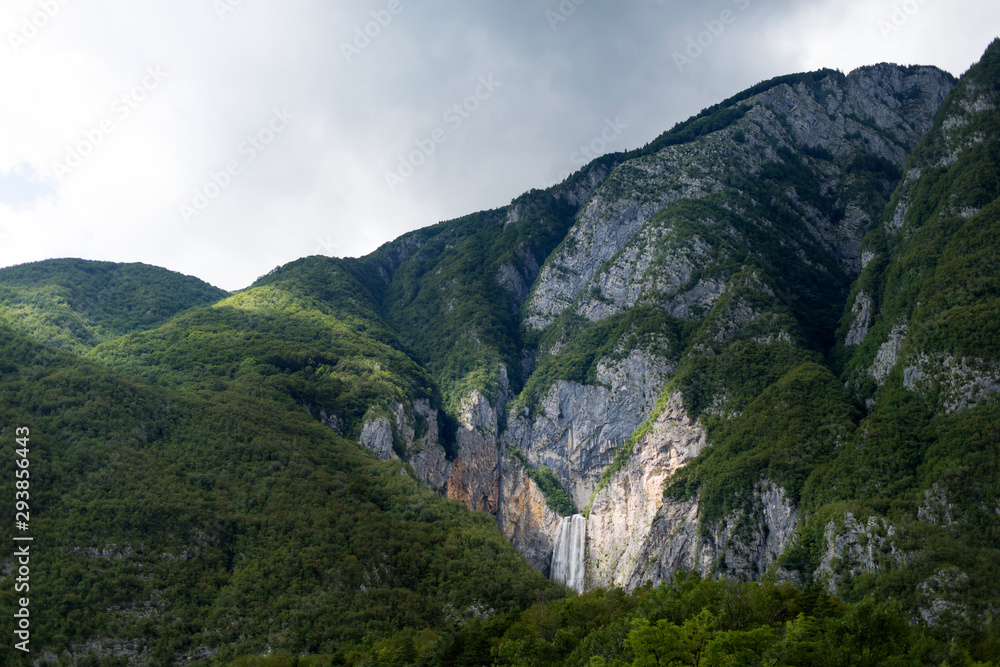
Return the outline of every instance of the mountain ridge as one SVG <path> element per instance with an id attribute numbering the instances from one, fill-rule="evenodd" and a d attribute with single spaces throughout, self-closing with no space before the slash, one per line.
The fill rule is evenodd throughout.
<path id="1" fill-rule="evenodd" d="M 69 317 L 83 334 L 2 325 L 5 422 L 40 419 L 52 488 L 116 510 L 116 542 L 85 547 L 116 554 L 115 576 L 153 600 L 157 592 L 139 576 L 152 562 L 136 538 L 147 532 L 173 557 L 196 546 L 213 574 L 200 584 L 209 596 L 267 590 L 274 572 L 295 583 L 294 562 L 310 585 L 356 597 L 370 588 L 401 595 L 383 576 L 416 577 L 434 589 L 434 568 L 460 571 L 488 551 L 523 577 L 524 587 L 481 604 L 468 590 L 452 602 L 433 592 L 384 607 L 408 631 L 430 631 L 413 608 L 439 621 L 453 612 L 469 621 L 483 605 L 512 610 L 555 594 L 544 579 L 567 514 L 585 513 L 584 587 L 668 584 L 683 572 L 750 582 L 776 578 L 857 602 L 869 594 L 899 601 L 910 618 L 957 633 L 978 634 L 997 612 L 994 555 L 1000 494 L 987 473 L 997 468 L 996 336 L 987 326 L 996 297 L 997 123 L 1000 42 L 959 80 L 936 68 L 879 64 L 844 74 L 830 70 L 771 78 L 678 124 L 641 149 L 602 156 L 554 187 L 526 192 L 504 207 L 414 230 L 360 258 L 309 257 L 285 264 L 232 295 L 191 283 L 177 304 L 109 326 L 88 302 L 54 295 L 37 307 L 43 325 Z M 337 502 L 359 521 L 377 508 L 375 523 L 416 536 L 433 559 L 395 545 L 380 555 L 356 541 L 342 554 L 323 545 L 354 539 L 358 526 L 331 527 Z M 156 656 L 234 642 L 226 624 L 260 630 L 267 604 L 242 611 L 222 604 L 195 646 L 173 635 Z M 162 499 L 141 495 L 152 514 L 115 504 L 111 483 L 127 473 L 154 479 L 159 468 L 171 471 Z M 280 646 L 317 652 L 333 640 L 304 638 L 297 628 L 311 601 L 292 595 L 281 614 Z M 422 514 L 442 517 L 475 538 L 464 553 L 440 531 L 418 528 Z M 180 539 L 154 524 L 177 513 L 185 493 L 200 501 Z M 51 572 L 96 572 L 93 554 L 53 555 Z M 0 316 L 16 323 L 27 301 L 22 292 L 0 291 Z M 209 435 L 213 421 L 227 431 L 210 436 L 211 455 L 201 464 L 187 438 Z M 267 520 L 265 509 L 291 519 L 292 552 L 273 542 L 286 532 Z M 240 548 L 263 544 L 289 560 L 234 558 Z M 80 656 L 81 627 L 67 624 L 59 648 Z M 112 638 L 140 627 L 89 615 Z M 64 521 L 94 525 L 80 502 L 63 506 Z M 323 508 L 311 520 L 281 483 Z M 261 642 L 238 640 L 220 656 L 263 650 Z M 102 417 L 114 424 L 112 443 L 100 445 Z M 102 473 L 88 448 L 117 462 Z M 484 563 L 472 576 L 481 583 L 497 573 Z M 22 278 L 0 269 L 0 289 Z M 151 442 L 165 448 L 164 461 L 147 452 Z M 373 634 L 394 627 L 366 618 Z M 488 514 L 468 521 L 458 506 Z M 32 269 L 51 272 L 72 265 L 53 263 Z M 112 406 L 138 405 L 130 418 Z M 134 479 L 121 493 L 138 499 Z M 502 535 L 527 561 L 496 541 Z M 356 468 L 372 489 L 350 478 Z M 156 430 L 160 413 L 172 429 Z M 107 600 L 97 588 L 84 599 Z M 198 527 L 214 515 L 222 524 Z"/>

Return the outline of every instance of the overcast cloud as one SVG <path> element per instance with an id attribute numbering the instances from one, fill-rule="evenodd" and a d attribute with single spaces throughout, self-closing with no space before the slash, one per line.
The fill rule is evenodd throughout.
<path id="1" fill-rule="evenodd" d="M 146 262 L 199 277 L 225 289 L 238 290 L 276 266 L 309 254 L 359 256 L 411 229 L 504 204 L 528 189 L 550 185 L 582 165 L 588 154 L 640 147 L 677 122 L 759 81 L 787 73 L 829 67 L 844 71 L 879 62 L 935 65 L 960 76 L 1000 32 L 1000 4 L 994 0 L 718 0 L 703 2 L 671 0 L 360 0 L 352 2 L 307 0 L 130 0 L 5 0 L 0 19 L 0 266 L 57 257 Z"/>

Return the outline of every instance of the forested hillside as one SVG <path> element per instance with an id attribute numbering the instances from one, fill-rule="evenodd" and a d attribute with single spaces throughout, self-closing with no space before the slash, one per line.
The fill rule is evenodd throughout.
<path id="1" fill-rule="evenodd" d="M 36 339 L 57 347 L 81 353 L 100 343 L 134 331 L 151 329 L 185 310 L 221 299 L 227 293 L 190 276 L 184 276 L 156 267 L 140 264 L 121 264 L 65 259 L 11 267 L 0 272 L 0 301 L 15 327 Z"/>
<path id="2" fill-rule="evenodd" d="M 403 631 L 432 633 L 467 619 L 502 612 L 557 595 L 557 587 L 532 570 L 489 520 L 422 488 L 402 464 L 383 464 L 318 420 L 302 405 L 324 363 L 340 361 L 360 374 L 394 351 L 365 340 L 363 358 L 325 345 L 343 338 L 289 306 L 285 315 L 275 303 L 255 322 L 245 294 L 231 298 L 249 310 L 226 303 L 182 316 L 154 332 L 127 337 L 98 348 L 90 361 L 27 339 L 5 322 L 1 326 L 3 370 L 0 388 L 5 438 L 22 426 L 31 430 L 31 604 L 35 655 L 88 664 L 167 664 L 189 659 L 218 659 L 269 650 L 324 652 L 336 645 Z M 6 609 L 15 608 L 11 557 L 6 559 L 2 600 Z M 350 382 L 362 396 L 394 385 L 373 371 L 370 384 Z M 99 361 L 114 358 L 127 342 L 132 350 L 122 375 Z M 17 664 L 20 654 L 9 645 L 3 648 L 4 664 Z M 13 476 L 7 476 L 4 493 L 13 498 Z"/>
<path id="3" fill-rule="evenodd" d="M 0 430 L 11 445 L 17 428 L 30 428 L 32 659 L 40 664 L 405 665 L 969 665 L 1000 661 L 1000 403 L 1000 278 L 1000 40 L 959 80 L 933 67 L 874 65 L 845 74 L 827 69 L 763 82 L 687 120 L 640 149 L 602 156 L 556 187 L 524 193 L 509 205 L 410 232 L 362 258 L 307 257 L 282 266 L 232 295 L 185 276 L 145 265 L 55 260 L 0 270 Z M 552 561 L 572 532 L 576 592 L 549 578 Z M 0 571 L 0 600 L 15 609 L 15 561 L 7 556 Z M 19 651 L 0 648 L 4 664 L 28 664 Z M 5 476 L 0 492 L 13 499 L 14 478 Z"/>

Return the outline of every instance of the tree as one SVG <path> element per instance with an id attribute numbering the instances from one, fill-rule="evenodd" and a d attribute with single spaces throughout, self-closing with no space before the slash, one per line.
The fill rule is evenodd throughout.
<path id="1" fill-rule="evenodd" d="M 707 645 L 703 664 L 712 667 L 754 667 L 776 665 L 776 660 L 773 654 L 777 643 L 774 630 L 766 625 L 752 630 L 740 631 L 728 631 L 721 633 Z"/>
<path id="2" fill-rule="evenodd" d="M 702 663 L 703 655 L 708 644 L 715 633 L 717 626 L 717 619 L 707 608 L 685 621 L 681 628 L 685 648 L 689 655 L 692 665 L 699 667 Z"/>
<path id="3" fill-rule="evenodd" d="M 646 619 L 634 619 L 626 643 L 636 656 L 632 664 L 635 667 L 668 667 L 672 665 L 690 664 L 690 656 L 684 645 L 684 635 L 681 628 L 667 620 L 660 620 L 654 626 Z"/>

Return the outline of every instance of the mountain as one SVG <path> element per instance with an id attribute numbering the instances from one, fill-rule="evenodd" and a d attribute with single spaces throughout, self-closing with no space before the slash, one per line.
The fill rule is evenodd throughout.
<path id="1" fill-rule="evenodd" d="M 402 464 L 382 464 L 313 416 L 296 401 L 298 376 L 293 368 L 279 370 L 267 364 L 304 362 L 338 334 L 306 316 L 285 315 L 272 305 L 265 320 L 251 328 L 242 313 L 228 303 L 182 315 L 150 334 L 133 334 L 115 342 L 132 344 L 140 371 L 129 377 L 101 363 L 42 345 L 1 323 L 0 417 L 5 436 L 13 441 L 16 428 L 30 428 L 30 600 L 33 655 L 103 664 L 168 664 L 273 650 L 332 652 L 340 642 L 360 642 L 366 635 L 435 628 L 556 596 L 556 587 L 530 568 L 496 530 L 493 522 L 421 488 Z M 12 554 L 3 563 L 5 609 L 17 607 L 13 581 L 19 567 Z M 4 664 L 17 664 L 19 653 L 9 645 L 3 649 Z M 244 359 L 232 376 L 221 374 L 227 359 Z M 150 365 L 158 352 L 165 356 L 162 376 Z M 263 356 L 269 345 L 286 356 Z M 13 499 L 14 475 L 3 486 Z M 140 351 L 140 339 L 152 347 Z M 262 353 L 259 364 L 249 354 Z"/>
<path id="2" fill-rule="evenodd" d="M 121 264 L 70 259 L 61 259 L 22 265 L 0 271 L 0 304 L 14 326 L 38 340 L 56 347 L 82 353 L 100 343 L 134 331 L 154 328 L 182 311 L 219 300 L 227 293 L 195 278 L 142 264 Z"/>
<path id="3" fill-rule="evenodd" d="M 307 257 L 282 266 L 233 295 L 154 267 L 61 260 L 0 270 L 0 428 L 31 427 L 33 530 L 39 531 L 37 644 L 55 659 L 157 664 L 181 661 L 248 664 L 271 652 L 318 656 L 316 664 L 587 664 L 591 656 L 625 665 L 672 632 L 718 658 L 781 648 L 781 664 L 960 664 L 997 657 L 1000 407 L 1000 342 L 995 331 L 1000 180 L 1000 47 L 998 40 L 960 80 L 934 67 L 875 65 L 846 73 L 824 70 L 767 80 L 685 121 L 638 150 L 604 155 L 552 188 L 527 192 L 507 205 L 408 233 L 362 258 Z M 6 560 L 0 596 L 14 607 L 13 560 Z M 583 594 L 571 597 L 549 574 Z"/>

